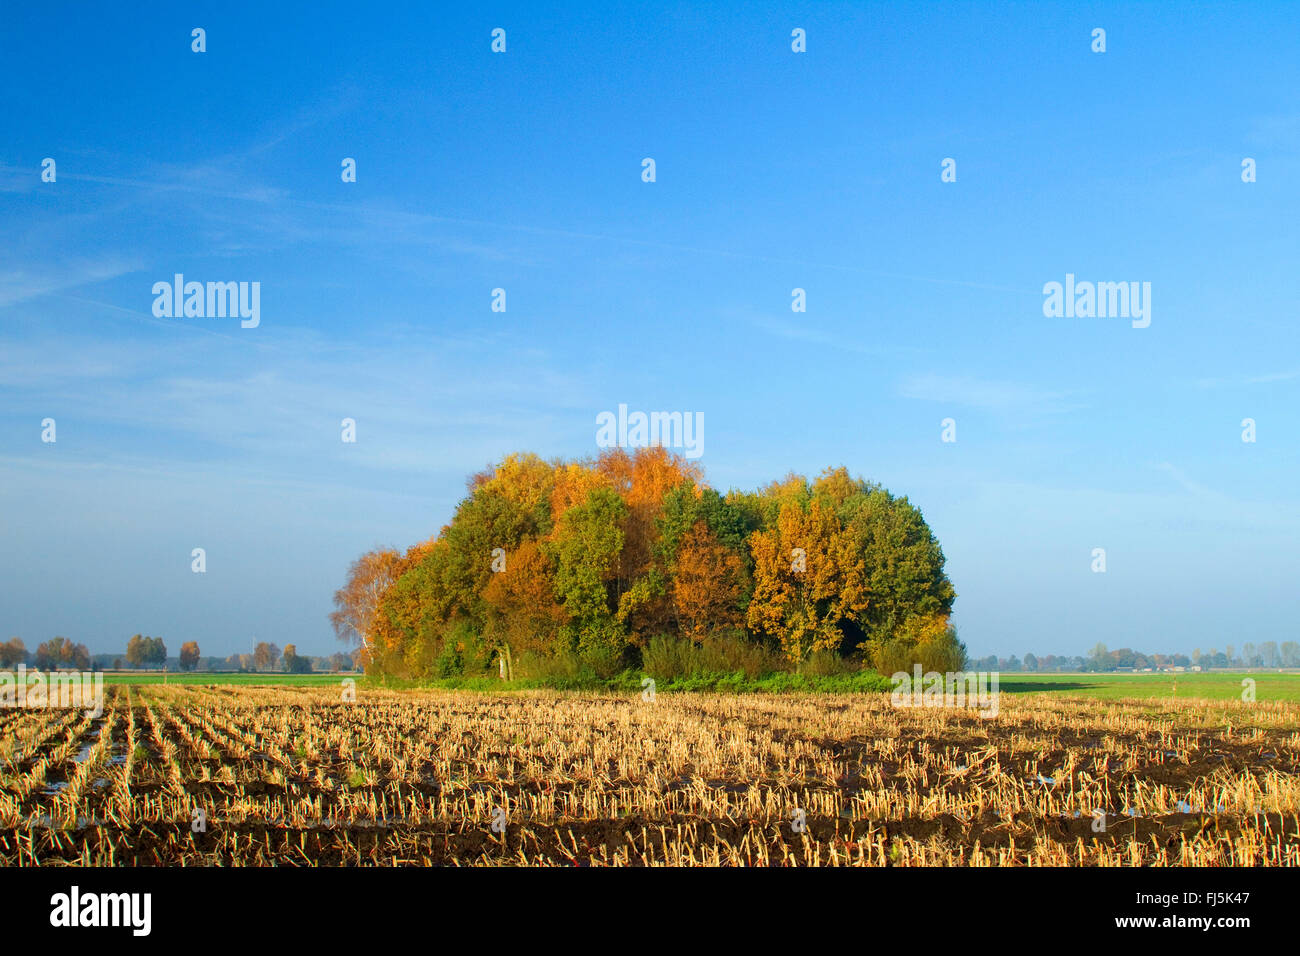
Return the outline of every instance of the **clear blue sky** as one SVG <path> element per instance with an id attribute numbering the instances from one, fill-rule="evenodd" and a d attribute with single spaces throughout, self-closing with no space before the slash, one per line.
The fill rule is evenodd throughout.
<path id="1" fill-rule="evenodd" d="M 958 596 L 955 621 L 972 654 L 1083 653 L 1096 642 L 1167 652 L 1297 638 L 1300 409 L 1300 4 L 979 4 L 491 5 L 463 14 L 439 5 L 136 4 L 126 14 L 112 5 L 7 3 L 0 28 L 0 633 L 35 644 L 58 633 L 108 653 L 139 631 L 224 656 L 266 639 L 318 654 L 337 649 L 325 617 L 350 561 L 368 547 L 416 543 L 448 521 L 468 474 L 514 449 L 575 458 L 595 453 L 595 415 L 618 408 L 703 412 L 706 477 L 723 490 L 840 464 L 913 499 L 941 539 Z M 261 327 L 241 330 L 237 319 L 155 319 L 151 286 L 180 272 L 189 279 L 261 282 Z M 1150 328 L 1116 318 L 1044 318 L 1042 286 L 1065 278 L 1152 283 Z M 190 573 L 193 547 L 206 548 L 207 574 Z M 490 52 L 492 28 L 507 29 L 507 53 Z M 191 28 L 207 30 L 207 53 L 191 53 Z M 357 159 L 358 182 L 341 182 L 342 157 Z M 1092 548 L 1107 549 L 1107 573 L 1091 573 Z M 357 443 L 340 442 L 342 418 L 357 420 Z M 791 312 L 792 288 L 807 289 L 808 312 Z M 943 158 L 957 160 L 957 183 L 939 181 Z M 790 51 L 792 28 L 807 30 L 807 53 Z M 1258 182 L 1241 182 L 1242 158 L 1257 160 Z M 507 289 L 507 313 L 489 310 L 495 287 Z M 1244 417 L 1257 420 L 1258 442 L 1240 441 Z M 41 443 L 44 417 L 57 420 L 57 443 Z M 657 160 L 657 182 L 641 182 L 642 158 Z M 957 442 L 939 441 L 945 417 L 957 420 Z M 1091 52 L 1093 28 L 1107 30 L 1107 52 Z M 57 182 L 41 182 L 43 158 L 57 160 Z"/>

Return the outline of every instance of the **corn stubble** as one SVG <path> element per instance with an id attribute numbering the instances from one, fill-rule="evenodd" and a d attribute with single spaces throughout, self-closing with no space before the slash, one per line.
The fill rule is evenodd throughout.
<path id="1" fill-rule="evenodd" d="M 357 703 L 340 702 L 338 690 L 285 687 L 210 688 L 157 685 L 113 688 L 102 718 L 57 711 L 0 711 L 0 862 L 9 865 L 772 865 L 893 866 L 1294 865 L 1300 862 L 1300 706 L 1171 700 L 1162 704 L 1003 696 L 997 719 L 980 719 L 973 710 L 894 709 L 887 696 L 662 694 L 653 702 L 607 694 L 536 692 L 496 696 L 450 691 L 366 691 Z"/>

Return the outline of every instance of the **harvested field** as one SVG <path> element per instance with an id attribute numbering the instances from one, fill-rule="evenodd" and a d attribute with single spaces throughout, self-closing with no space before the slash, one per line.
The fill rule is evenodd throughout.
<path id="1" fill-rule="evenodd" d="M 1300 862 L 1300 705 L 1284 703 L 1105 701 L 1043 696 L 1003 697 L 997 718 L 982 719 L 973 711 L 893 708 L 889 696 L 662 694 L 653 702 L 612 694 L 531 692 L 496 695 L 447 691 L 362 691 L 356 703 L 342 702 L 338 688 L 151 686 L 111 687 L 102 718 L 66 711 L 0 711 L 0 861 L 6 864 L 191 865 L 1294 865 Z"/>

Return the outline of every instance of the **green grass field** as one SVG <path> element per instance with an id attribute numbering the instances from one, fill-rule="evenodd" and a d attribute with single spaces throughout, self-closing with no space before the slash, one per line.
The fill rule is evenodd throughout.
<path id="1" fill-rule="evenodd" d="M 1001 676 L 999 690 L 1010 695 L 1039 693 L 1106 699 L 1138 699 L 1143 700 L 1176 698 L 1219 700 L 1241 699 L 1243 678 L 1255 679 L 1256 701 L 1300 701 L 1300 673 L 1256 672 L 1215 672 L 1173 674 L 1066 674 L 1006 673 Z M 317 686 L 336 684 L 352 675 L 362 687 L 370 681 L 360 675 L 334 674 L 279 674 L 118 672 L 105 674 L 105 684 L 150 684 L 229 685 L 241 686 L 264 685 Z M 481 692 L 523 688 L 505 686 L 490 678 L 429 682 L 429 686 L 460 687 Z M 722 685 L 719 689 L 742 690 L 792 690 L 801 688 L 771 681 L 752 687 Z M 847 681 L 831 680 L 823 681 L 818 689 L 847 692 L 860 689 Z M 609 689 L 639 688 L 640 674 L 633 680 L 612 679 Z M 423 686 L 415 682 L 396 682 L 394 686 Z M 678 689 L 714 689 L 706 684 L 699 687 L 685 686 Z M 673 690 L 670 684 L 660 689 Z"/>
<path id="2" fill-rule="evenodd" d="M 1108 699 L 1148 699 L 1187 698 L 1218 700 L 1239 700 L 1243 691 L 1242 679 L 1250 678 L 1255 681 L 1256 701 L 1300 701 L 1300 673 L 1258 672 L 1203 672 L 1175 674 L 1150 673 L 1146 674 L 1060 674 L 1008 673 L 1001 675 L 999 690 L 1008 694 L 1047 693 Z"/>

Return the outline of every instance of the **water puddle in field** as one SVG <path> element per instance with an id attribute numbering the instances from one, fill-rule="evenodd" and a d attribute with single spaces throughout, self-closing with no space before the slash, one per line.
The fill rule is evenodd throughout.
<path id="1" fill-rule="evenodd" d="M 105 718 L 98 718 L 92 722 L 91 726 L 81 735 L 82 744 L 77 754 L 72 758 L 75 765 L 79 765 L 86 762 L 99 742 L 101 729 Z M 66 790 L 69 785 L 66 775 L 61 779 L 57 779 L 53 776 L 48 778 L 39 792 L 44 796 L 56 796 Z M 97 780 L 94 786 L 102 786 Z M 109 782 L 104 781 L 104 786 Z"/>
<path id="2" fill-rule="evenodd" d="M 73 761 L 78 764 L 84 763 L 98 744 L 105 719 L 101 717 L 93 720 L 90 726 L 81 736 L 82 746 Z"/>
<path id="3" fill-rule="evenodd" d="M 129 741 L 117 740 L 110 739 L 109 754 L 106 761 L 109 767 L 123 766 L 127 763 Z"/>

